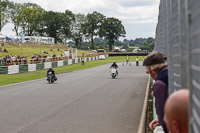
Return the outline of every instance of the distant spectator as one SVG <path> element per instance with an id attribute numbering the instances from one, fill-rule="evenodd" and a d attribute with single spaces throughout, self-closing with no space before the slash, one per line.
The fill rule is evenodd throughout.
<path id="1" fill-rule="evenodd" d="M 4 41 L 1 41 L 1 46 L 4 46 Z"/>
<path id="2" fill-rule="evenodd" d="M 189 98 L 189 90 L 187 89 L 183 89 L 175 92 L 171 95 L 169 97 L 166 103 L 165 108 L 165 115 L 164 119 L 167 125 L 167 127 L 170 133 L 188 133 L 188 122 Z"/>
<path id="3" fill-rule="evenodd" d="M 48 52 L 44 51 L 43 52 L 43 53 L 48 54 Z"/>
<path id="4" fill-rule="evenodd" d="M 3 59 L 3 65 L 5 66 L 7 61 L 7 57 L 6 55 Z"/>
<path id="5" fill-rule="evenodd" d="M 59 51 L 60 51 L 59 47 L 58 50 Z"/>
<path id="6" fill-rule="evenodd" d="M 136 60 L 136 66 L 139 66 L 139 60 L 137 55 Z"/>
<path id="7" fill-rule="evenodd" d="M 158 120 L 153 120 L 149 125 L 150 129 L 154 130 L 156 126 L 162 126 L 165 132 L 166 133 L 168 133 L 164 121 L 164 106 L 166 101 L 168 97 L 168 69 L 167 65 L 166 58 L 162 53 L 158 52 L 151 52 L 146 58 L 143 63 L 144 66 L 146 66 L 146 73 L 149 74 L 150 74 L 151 78 L 155 80 L 155 82 L 153 88 L 153 93 L 152 93 L 155 98 L 155 105 L 156 111 L 158 118 Z"/>
<path id="8" fill-rule="evenodd" d="M 4 52 L 8 52 L 6 48 L 5 47 Z"/>

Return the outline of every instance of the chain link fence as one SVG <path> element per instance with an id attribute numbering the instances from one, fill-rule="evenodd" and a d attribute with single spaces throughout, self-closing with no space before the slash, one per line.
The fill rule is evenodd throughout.
<path id="1" fill-rule="evenodd" d="M 169 73 L 169 94 L 177 90 L 184 88 L 189 88 L 191 93 L 190 94 L 190 114 L 189 118 L 190 122 L 189 121 L 190 127 L 190 133 L 200 133 L 200 0 L 161 0 L 160 3 L 158 21 L 156 32 L 155 50 L 162 52 L 166 55 L 168 59 Z"/>

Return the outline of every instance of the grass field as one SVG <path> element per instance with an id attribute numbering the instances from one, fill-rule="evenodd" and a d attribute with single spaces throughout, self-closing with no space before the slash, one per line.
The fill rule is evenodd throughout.
<path id="1" fill-rule="evenodd" d="M 125 56 L 121 56 L 119 57 L 109 57 L 105 59 L 107 60 L 98 60 L 87 62 L 86 62 L 84 66 L 83 65 L 82 67 L 80 63 L 67 66 L 60 67 L 56 68 L 54 68 L 56 74 L 60 74 L 75 71 L 85 69 L 97 66 L 103 65 L 108 63 L 112 63 L 113 61 L 120 62 L 124 62 L 126 61 L 126 57 Z M 27 81 L 38 79 L 46 77 L 46 71 L 48 70 L 39 70 L 41 71 L 30 72 L 18 74 L 14 74 L 10 75 L 6 74 L 1 74 L 0 77 L 0 86 L 5 85 L 16 83 Z M 135 61 L 136 57 L 131 56 L 130 59 L 130 61 Z M 143 61 L 143 57 L 139 57 L 140 61 Z"/>
<path id="2" fill-rule="evenodd" d="M 64 51 L 69 49 L 68 48 L 68 47 L 63 45 L 57 44 L 53 45 L 47 44 L 25 44 L 9 43 L 5 43 L 5 46 L 0 46 L 0 48 L 4 49 L 5 47 L 8 51 L 8 53 L 6 53 L 0 52 L 0 56 L 5 57 L 6 55 L 27 56 L 29 60 L 30 58 L 31 60 L 31 56 L 35 54 L 42 55 L 50 56 L 51 58 L 52 54 L 56 54 L 59 57 L 61 54 L 64 55 Z M 87 54 L 91 53 L 93 52 L 87 51 L 78 50 L 78 55 L 82 55 L 82 53 Z M 47 53 L 49 54 L 44 54 L 43 51 L 49 52 Z M 53 50 L 54 51 L 50 51 L 51 47 Z M 58 47 L 59 49 L 61 51 L 58 51 Z"/>

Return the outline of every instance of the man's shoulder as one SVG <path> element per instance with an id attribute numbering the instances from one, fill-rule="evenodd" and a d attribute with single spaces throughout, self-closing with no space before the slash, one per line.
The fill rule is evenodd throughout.
<path id="1" fill-rule="evenodd" d="M 154 84 L 153 91 L 163 91 L 163 89 L 167 89 L 167 85 L 161 80 L 156 80 Z"/>
<path id="2" fill-rule="evenodd" d="M 166 86 L 165 82 L 164 82 L 161 80 L 156 80 L 154 84 L 154 86 Z"/>

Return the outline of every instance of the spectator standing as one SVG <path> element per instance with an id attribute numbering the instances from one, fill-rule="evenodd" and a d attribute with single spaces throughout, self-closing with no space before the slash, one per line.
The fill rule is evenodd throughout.
<path id="1" fill-rule="evenodd" d="M 129 62 L 129 56 L 127 54 L 126 60 L 126 64 L 130 63 Z"/>
<path id="2" fill-rule="evenodd" d="M 136 66 L 139 66 L 139 60 L 137 55 L 136 60 Z"/>
<path id="3" fill-rule="evenodd" d="M 84 60 L 85 60 L 83 56 L 81 59 L 81 65 L 84 65 Z"/>
<path id="4" fill-rule="evenodd" d="M 155 51 L 155 52 L 150 53 L 146 58 L 143 63 L 143 66 L 146 66 L 146 73 L 150 75 L 153 80 L 154 78 L 155 82 L 153 88 L 153 95 L 155 98 L 155 105 L 156 111 L 158 118 L 158 120 L 153 120 L 149 125 L 149 126 L 153 131 L 156 126 L 162 126 L 162 129 L 163 127 L 165 133 L 168 133 L 164 121 L 164 109 L 165 103 L 168 97 L 168 69 L 167 65 L 166 58 L 162 53 L 158 52 Z"/>

